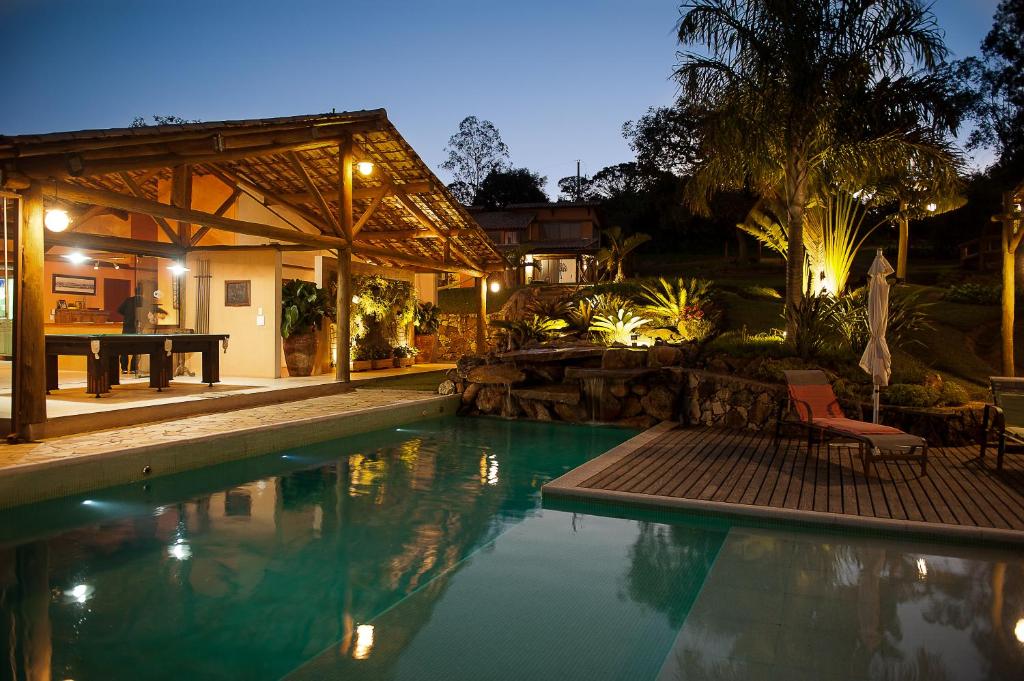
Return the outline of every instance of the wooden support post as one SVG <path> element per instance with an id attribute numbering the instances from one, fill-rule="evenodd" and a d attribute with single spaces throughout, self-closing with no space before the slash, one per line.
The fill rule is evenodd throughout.
<path id="1" fill-rule="evenodd" d="M 351 273 L 351 249 L 341 248 L 338 253 L 336 312 L 337 324 L 336 351 L 336 380 L 344 382 L 350 382 L 351 341 L 350 332 L 350 303 L 352 296 Z"/>
<path id="2" fill-rule="evenodd" d="M 337 345 L 337 365 L 336 380 L 346 382 L 350 381 L 351 340 L 350 333 L 351 269 L 351 248 L 338 248 Z M 343 237 L 351 244 L 353 235 L 353 179 L 352 172 L 353 158 L 351 137 L 345 137 L 339 147 L 338 155 L 339 169 L 339 211 L 340 225 Z"/>
<path id="3" fill-rule="evenodd" d="M 1010 224 L 1007 220 L 1003 225 L 1002 254 L 1003 263 L 1002 268 L 1001 334 L 1002 356 L 1002 376 L 1015 377 L 1014 337 L 1015 307 L 1015 270 L 1016 260 L 1010 232 Z"/>
<path id="4" fill-rule="evenodd" d="M 485 354 L 487 351 L 487 338 L 486 334 L 487 320 L 487 277 L 476 277 L 476 283 L 478 296 L 476 338 L 476 350 L 477 354 Z"/>
<path id="5" fill-rule="evenodd" d="M 171 205 L 187 210 L 191 210 L 192 188 L 192 177 L 190 165 L 181 165 L 173 168 L 172 174 Z M 191 223 L 179 220 L 177 224 L 177 243 L 186 246 L 191 243 Z"/>
<path id="6" fill-rule="evenodd" d="M 42 186 L 34 182 L 26 192 L 17 261 L 16 324 L 17 334 L 15 350 L 14 403 L 18 435 L 27 439 L 30 434 L 29 426 L 46 422 L 46 388 L 44 282 L 44 207 Z"/>
<path id="7" fill-rule="evenodd" d="M 1015 278 L 1016 254 L 1024 237 L 1024 213 L 1017 209 L 1024 198 L 1024 182 L 1012 192 L 1008 192 L 1003 195 L 1003 209 L 1001 215 L 992 217 L 993 221 L 1001 222 L 1002 279 L 1003 280 L 1001 326 L 1002 374 L 1009 377 L 1015 376 L 1014 338 L 1016 283 Z"/>
<path id="8" fill-rule="evenodd" d="M 900 212 L 898 216 L 898 248 L 896 272 L 896 277 L 898 281 L 902 282 L 906 280 L 907 274 L 907 266 L 909 243 L 909 218 L 907 213 L 908 207 L 906 201 L 901 201 L 900 206 Z"/>

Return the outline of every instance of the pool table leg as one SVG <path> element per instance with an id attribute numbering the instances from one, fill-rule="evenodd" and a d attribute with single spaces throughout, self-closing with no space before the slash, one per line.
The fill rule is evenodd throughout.
<path id="1" fill-rule="evenodd" d="M 150 387 L 156 387 L 159 393 L 165 388 L 169 387 L 170 377 L 172 370 L 172 366 L 173 356 L 169 357 L 163 349 L 158 350 L 160 351 L 150 353 Z"/>
<path id="2" fill-rule="evenodd" d="M 107 358 L 104 354 L 97 358 L 91 352 L 87 357 L 87 391 L 98 398 L 104 393 L 110 392 L 110 388 L 107 371 L 108 365 Z"/>
<path id="3" fill-rule="evenodd" d="M 49 394 L 51 390 L 55 390 L 59 389 L 58 369 L 58 355 L 52 354 L 47 354 L 45 367 L 46 375 L 46 393 Z"/>
<path id="4" fill-rule="evenodd" d="M 120 385 L 120 378 L 119 355 L 113 355 L 106 358 L 107 363 L 106 372 L 108 385 L 112 386 L 116 385 Z"/>
<path id="5" fill-rule="evenodd" d="M 202 352 L 202 382 L 205 383 L 210 387 L 216 382 L 220 382 L 219 371 L 219 358 L 218 347 L 219 343 L 214 343 L 211 347 Z"/>

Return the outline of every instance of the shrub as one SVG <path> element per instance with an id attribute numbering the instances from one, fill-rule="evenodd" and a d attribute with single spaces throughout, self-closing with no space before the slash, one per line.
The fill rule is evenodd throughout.
<path id="1" fill-rule="evenodd" d="M 788 307 L 784 313 L 788 321 L 792 322 L 796 330 L 793 338 L 788 339 L 797 355 L 805 360 L 818 356 L 834 336 L 837 323 L 837 303 L 830 295 L 824 294 L 815 296 L 805 295 L 799 305 L 793 308 Z"/>
<path id="2" fill-rule="evenodd" d="M 881 391 L 881 400 L 888 405 L 923 408 L 935 406 L 940 401 L 940 394 L 938 390 L 919 385 L 896 383 Z"/>
<path id="3" fill-rule="evenodd" d="M 613 315 L 596 315 L 590 330 L 602 335 L 605 343 L 609 345 L 616 344 L 629 345 L 632 341 L 632 335 L 638 331 L 641 327 L 650 322 L 650 320 L 636 315 L 627 309 L 621 308 Z"/>
<path id="4" fill-rule="evenodd" d="M 946 406 L 959 406 L 965 404 L 970 401 L 970 396 L 966 388 L 960 384 L 953 381 L 946 380 L 943 385 L 940 394 L 940 403 Z"/>
<path id="5" fill-rule="evenodd" d="M 567 321 L 560 319 L 553 319 L 535 315 L 522 320 L 494 320 L 489 323 L 500 331 L 499 344 L 504 351 L 516 350 L 522 348 L 531 342 L 548 340 L 567 326 Z"/>
<path id="6" fill-rule="evenodd" d="M 420 334 L 427 335 L 431 335 L 436 334 L 440 323 L 440 309 L 435 305 L 429 302 L 425 302 L 418 305 L 415 315 L 415 328 Z"/>
<path id="7" fill-rule="evenodd" d="M 949 302 L 982 305 L 992 305 L 1001 304 L 1002 288 L 999 284 L 982 284 L 970 282 L 951 285 L 942 298 Z"/>
<path id="8" fill-rule="evenodd" d="M 785 357 L 776 359 L 767 359 L 759 364 L 754 371 L 753 378 L 767 382 L 780 383 L 785 383 L 785 378 L 784 371 L 789 370 L 795 370 L 811 368 L 804 360 L 794 357 Z"/>
<path id="9" fill-rule="evenodd" d="M 674 328 L 684 340 L 703 340 L 711 335 L 716 326 L 717 315 L 711 315 L 709 307 L 712 287 L 711 281 L 693 278 L 689 279 L 680 278 L 672 282 L 662 278 L 651 284 L 642 285 L 641 304 L 640 310 L 653 318 L 658 324 L 668 328 Z"/>
<path id="10" fill-rule="evenodd" d="M 750 285 L 740 288 L 739 293 L 741 296 L 749 299 L 762 300 L 782 300 L 782 295 L 776 289 L 766 286 Z"/>
<path id="11" fill-rule="evenodd" d="M 786 352 L 785 340 L 781 332 L 747 335 L 740 331 L 728 331 L 713 339 L 706 347 L 707 353 L 712 354 L 718 353 L 740 358 L 767 357 L 782 357 Z"/>
<path id="12" fill-rule="evenodd" d="M 894 288 L 890 294 L 888 324 L 886 338 L 891 348 L 895 348 L 907 345 L 910 341 L 913 334 L 931 327 L 926 310 L 932 303 L 922 302 L 920 292 L 904 292 Z M 868 319 L 868 292 L 866 287 L 861 287 L 835 302 L 835 321 L 839 332 L 849 348 L 858 355 L 864 351 L 870 337 Z"/>

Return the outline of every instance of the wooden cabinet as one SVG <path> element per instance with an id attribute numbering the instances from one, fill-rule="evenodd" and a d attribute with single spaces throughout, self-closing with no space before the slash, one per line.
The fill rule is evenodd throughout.
<path id="1" fill-rule="evenodd" d="M 77 309 L 56 309 L 54 315 L 54 321 L 58 324 L 102 323 L 108 322 L 108 313 L 103 310 Z"/>

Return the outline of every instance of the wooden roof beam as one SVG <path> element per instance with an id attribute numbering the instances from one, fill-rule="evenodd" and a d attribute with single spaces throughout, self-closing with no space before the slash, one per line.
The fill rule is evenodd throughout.
<path id="1" fill-rule="evenodd" d="M 238 199 L 242 192 L 240 188 L 236 186 L 231 193 L 216 210 L 213 214 L 217 216 L 222 216 Z M 208 226 L 201 226 L 199 230 L 193 235 L 190 241 L 190 247 L 195 247 L 199 242 L 211 228 Z"/>
<path id="2" fill-rule="evenodd" d="M 287 154 L 295 173 L 301 178 L 309 193 L 313 197 L 323 216 L 333 232 L 337 235 L 342 235 L 342 230 L 341 226 L 327 202 L 312 180 L 307 170 L 296 152 L 292 151 Z"/>
<path id="3" fill-rule="evenodd" d="M 390 184 L 385 184 L 380 187 L 377 194 L 373 199 L 370 205 L 363 212 L 359 219 L 353 225 L 352 230 L 353 238 L 356 238 L 369 219 L 374 215 L 386 196 L 390 193 L 391 189 Z"/>
<path id="4" fill-rule="evenodd" d="M 302 151 L 337 146 L 337 139 L 321 139 L 262 145 L 222 151 L 206 151 L 202 153 L 186 153 L 180 152 L 116 158 L 90 159 L 74 154 L 57 158 L 49 157 L 13 159 L 13 167 L 23 175 L 36 180 L 61 179 L 80 176 L 84 177 L 130 171 L 179 166 L 186 163 L 195 165 L 220 162 L 260 156 L 268 156 L 293 151 Z"/>
<path id="5" fill-rule="evenodd" d="M 142 198 L 149 198 L 144 191 L 129 174 L 125 172 L 120 172 L 119 176 L 135 197 Z M 180 244 L 177 234 L 171 226 L 165 219 L 153 216 L 154 220 L 165 234 L 170 239 L 171 243 Z"/>
<path id="6" fill-rule="evenodd" d="M 175 244 L 104 235 L 93 234 L 85 232 L 70 232 L 54 233 L 47 230 L 44 236 L 45 243 L 48 247 L 59 246 L 154 257 L 162 257 L 172 259 L 180 259 L 184 254 L 184 249 Z"/>
<path id="7" fill-rule="evenodd" d="M 434 233 L 418 229 L 396 229 L 394 230 L 373 231 L 361 232 L 354 237 L 356 241 L 378 240 L 381 241 L 395 241 L 411 239 L 434 239 L 443 238 Z M 473 230 L 465 229 L 453 230 L 453 236 L 458 235 L 470 234 Z"/>
<path id="8" fill-rule="evenodd" d="M 67 183 L 47 182 L 42 184 L 44 197 L 53 198 L 58 195 L 67 200 L 125 210 L 131 212 L 207 226 L 221 230 L 287 242 L 311 245 L 329 249 L 347 246 L 347 242 L 339 237 L 290 230 L 266 224 L 223 217 L 199 211 L 171 206 L 148 199 L 127 196 L 107 191 L 88 188 Z"/>
<path id="9" fill-rule="evenodd" d="M 280 199 L 278 195 L 255 184 L 221 166 L 208 163 L 205 167 L 215 176 L 228 187 L 240 188 L 242 191 L 265 207 L 273 213 L 293 226 L 296 230 L 301 231 L 299 227 L 290 221 L 283 215 L 274 210 L 273 206 L 283 206 L 303 219 L 321 232 L 329 232 L 330 228 L 323 220 L 303 207 Z"/>
<path id="10" fill-rule="evenodd" d="M 430 182 L 413 182 L 397 185 L 407 194 L 429 193 L 433 191 Z M 365 187 L 353 189 L 353 199 L 363 200 L 375 198 L 380 191 L 380 187 Z M 305 203 L 314 201 L 313 196 L 307 193 L 282 194 L 278 195 L 278 199 L 289 202 L 298 203 Z M 338 191 L 327 191 L 321 193 L 327 201 L 338 201 Z"/>
<path id="11" fill-rule="evenodd" d="M 467 254 L 463 252 L 461 248 L 451 242 L 449 234 L 433 223 L 433 222 L 411 199 L 408 195 L 404 194 L 399 187 L 395 187 L 394 192 L 396 197 L 402 203 L 427 230 L 435 234 L 439 237 L 447 240 L 446 242 L 450 247 L 450 252 L 460 259 L 471 268 L 482 271 L 484 267 Z"/>
<path id="12" fill-rule="evenodd" d="M 406 265 L 419 267 L 438 272 L 455 272 L 474 277 L 486 276 L 486 272 L 478 269 L 459 266 L 454 266 L 439 262 L 425 257 L 409 255 L 392 250 L 360 246 L 357 245 L 353 250 L 355 255 Z"/>
<path id="13" fill-rule="evenodd" d="M 133 148 L 138 151 L 148 148 L 167 149 L 168 144 L 186 144 L 207 149 L 223 148 L 229 149 L 261 143 L 288 135 L 305 134 L 309 139 L 336 137 L 345 131 L 356 132 L 370 132 L 382 129 L 378 114 L 344 121 L 315 121 L 305 120 L 292 123 L 277 123 L 269 126 L 263 125 L 214 128 L 210 126 L 173 133 L 160 131 L 161 126 L 147 126 L 140 131 L 136 129 L 121 135 L 104 136 L 92 139 L 76 138 L 50 142 L 25 143 L 0 149 L 0 158 L 13 157 L 24 158 L 59 155 L 70 153 L 95 152 Z"/>

